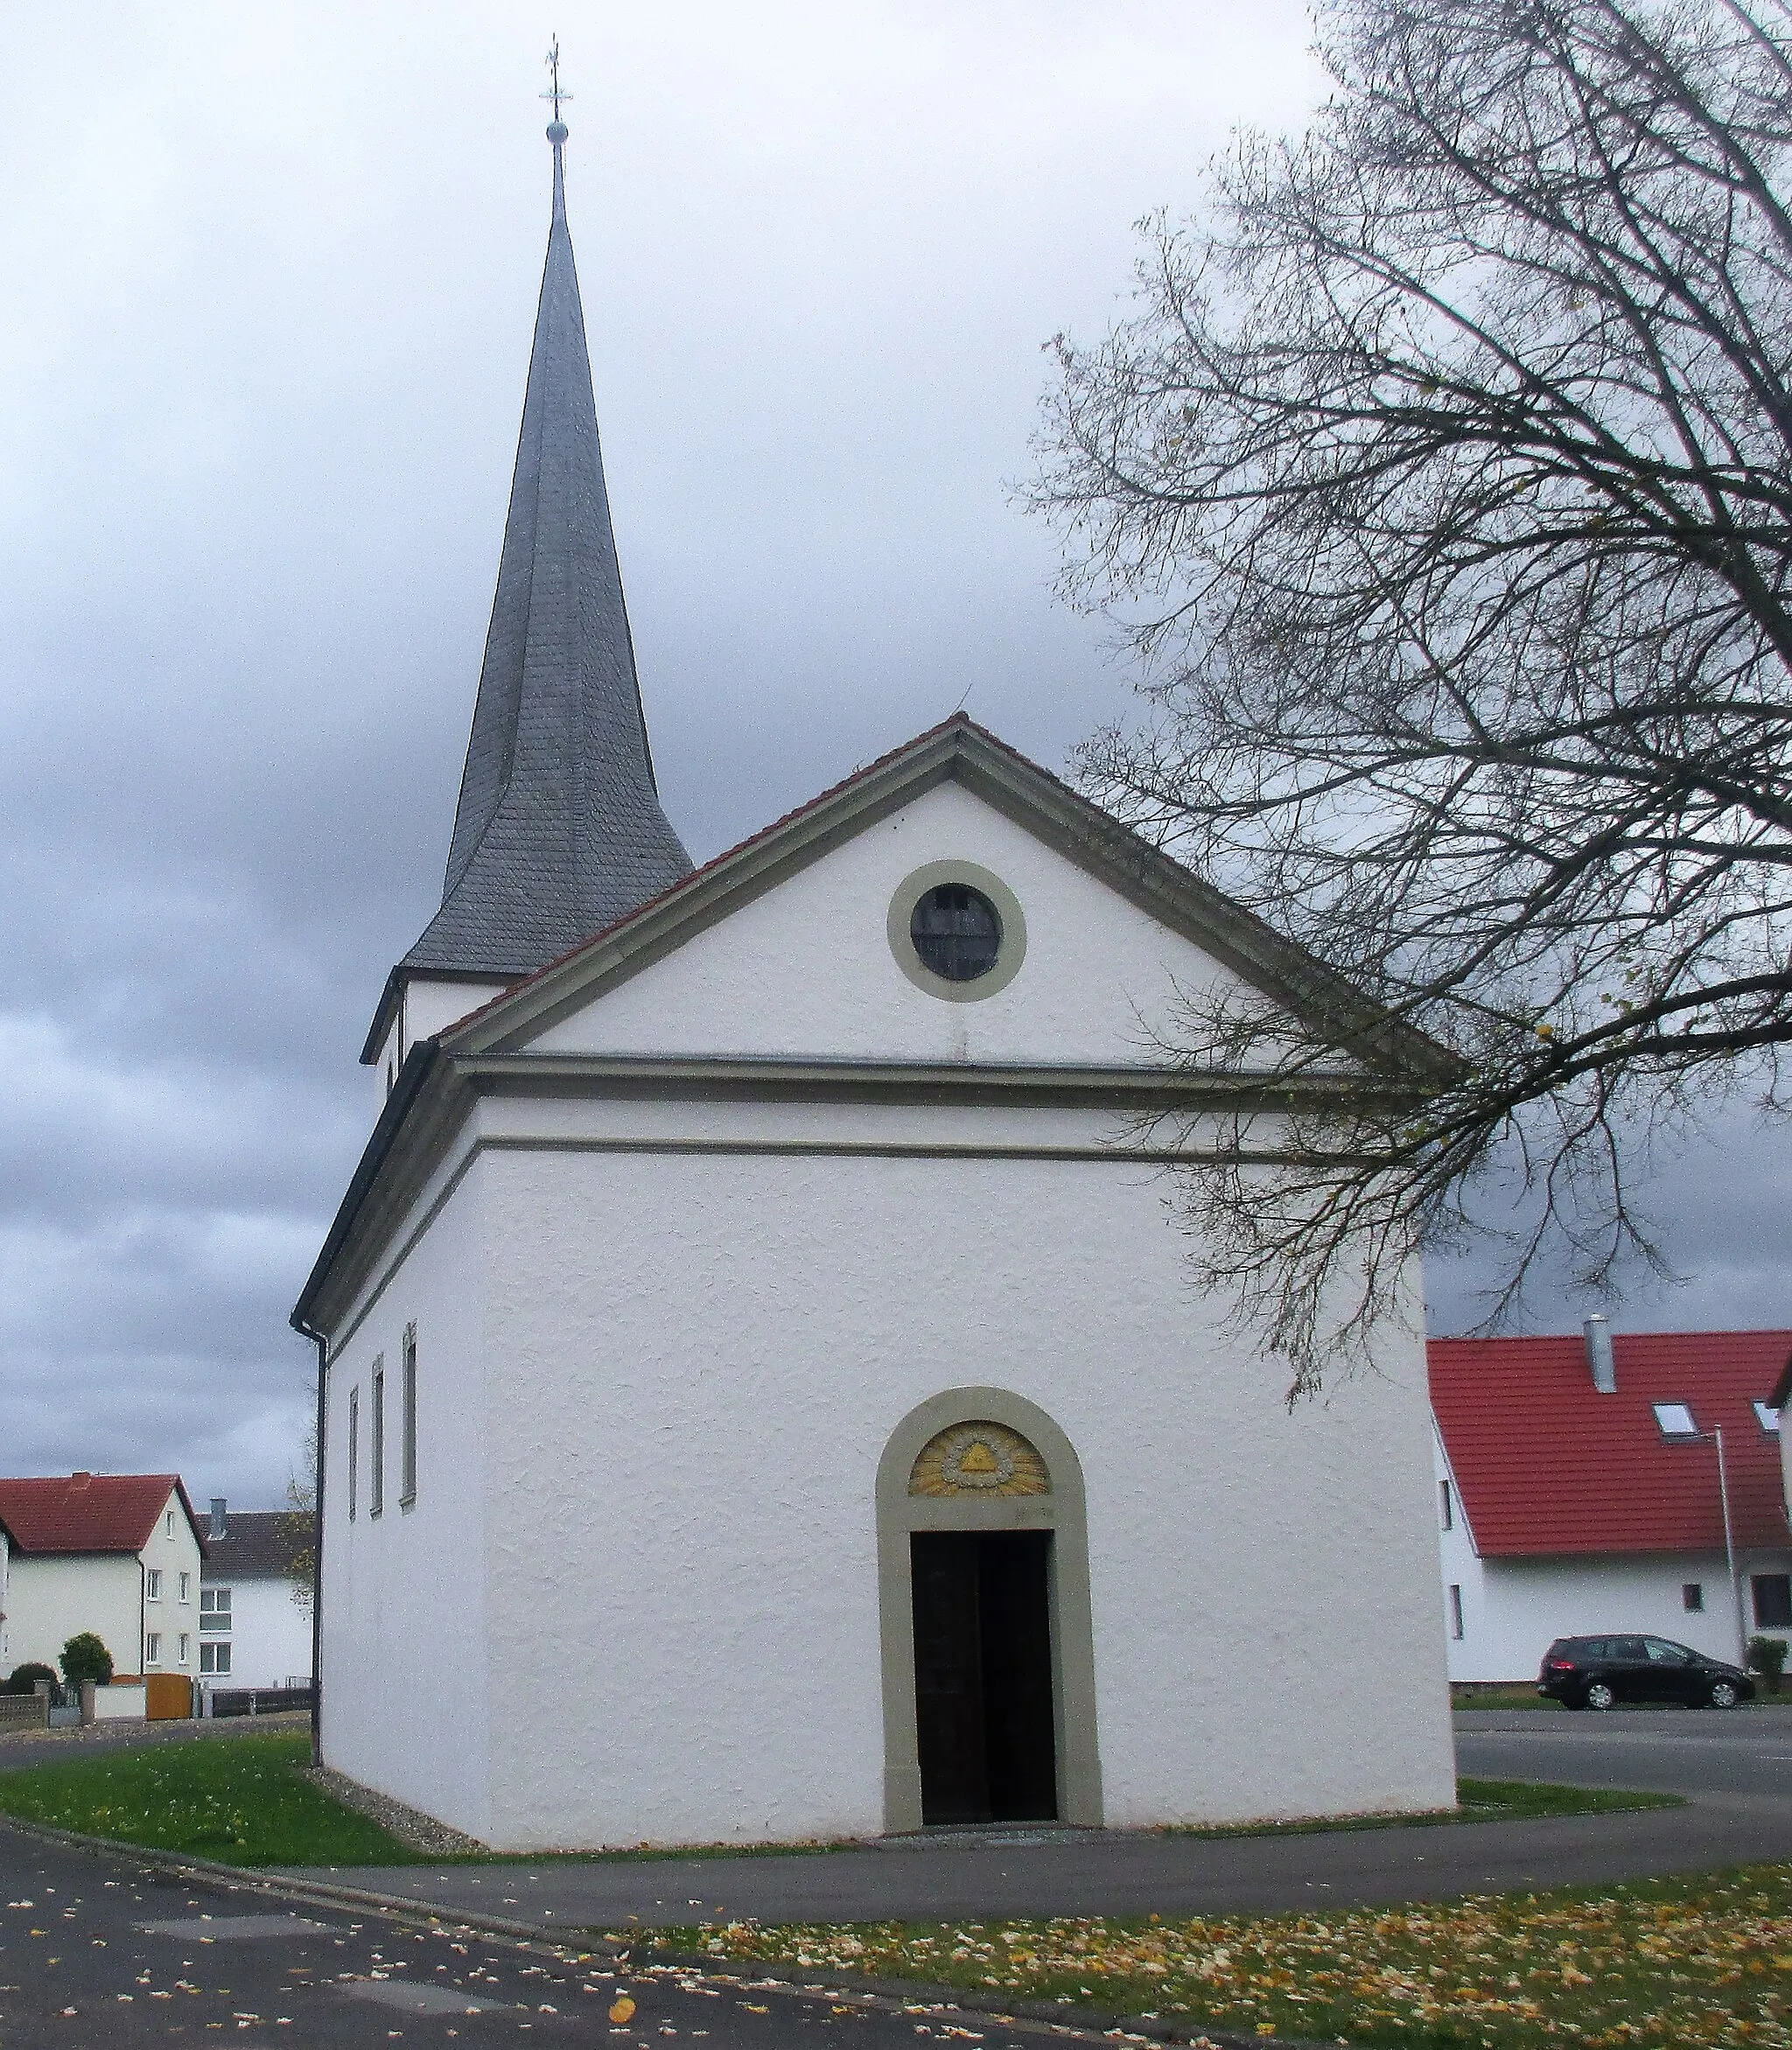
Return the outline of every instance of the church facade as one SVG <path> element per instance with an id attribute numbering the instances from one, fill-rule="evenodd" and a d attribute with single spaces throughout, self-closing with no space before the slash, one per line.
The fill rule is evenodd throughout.
<path id="1" fill-rule="evenodd" d="M 1301 1016 L 1348 1000 L 1310 959 L 962 716 L 917 738 L 696 871 L 660 808 L 616 568 L 554 124 L 554 215 L 498 586 L 440 913 L 388 982 L 364 1055 L 386 1092 L 375 1130 L 293 1316 L 322 1358 L 321 1745 L 329 1764 L 500 1849 L 798 1841 L 1007 1820 L 1116 1826 L 1443 1808 L 1455 1798 L 1432 1530 L 1429 1410 L 1421 1338 L 1390 1324 L 1372 1372 L 1290 1411 L 1279 1376 L 1191 1285 L 1149 1119 L 1189 1091 L 1150 1049 L 1186 990 L 1245 984 Z M 1390 1031 L 1375 1086 L 1422 1092 L 1432 1055 L 1423 1040 Z M 1213 1076 L 1215 1110 L 1253 1105 L 1251 1076 Z"/>

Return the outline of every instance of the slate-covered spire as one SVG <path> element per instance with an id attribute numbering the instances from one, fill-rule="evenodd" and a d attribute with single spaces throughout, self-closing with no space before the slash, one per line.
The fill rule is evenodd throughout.
<path id="1" fill-rule="evenodd" d="M 662 810 L 654 776 L 607 500 L 579 292 L 565 213 L 562 150 L 567 132 L 556 109 L 548 134 L 553 150 L 553 213 L 498 581 L 440 906 L 402 969 L 507 976 L 533 971 L 690 873 L 690 859 Z"/>

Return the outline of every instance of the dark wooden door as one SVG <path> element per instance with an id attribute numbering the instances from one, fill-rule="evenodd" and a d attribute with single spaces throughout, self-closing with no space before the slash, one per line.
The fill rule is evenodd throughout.
<path id="1" fill-rule="evenodd" d="M 928 1823 L 978 1822 L 990 1819 L 983 1698 L 977 1536 L 969 1533 L 915 1533 L 911 1539 L 918 1751 L 922 1788 L 923 1822 Z"/>
<path id="2" fill-rule="evenodd" d="M 993 1820 L 1048 1820 L 1057 1816 L 1049 1593 L 1049 1532 L 988 1534 L 980 1538 L 980 1593 L 985 1737 L 990 1814 Z"/>
<path id="3" fill-rule="evenodd" d="M 914 1533 L 911 1540 L 918 1746 L 925 1823 L 1054 1819 L 1057 1814 L 1054 1728 L 1049 1612 L 1050 1533 Z"/>

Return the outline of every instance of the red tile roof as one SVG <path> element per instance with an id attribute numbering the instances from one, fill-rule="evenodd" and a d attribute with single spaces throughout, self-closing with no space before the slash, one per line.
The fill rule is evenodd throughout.
<path id="1" fill-rule="evenodd" d="M 1778 1437 L 1762 1429 L 1752 1403 L 1769 1401 L 1792 1354 L 1792 1330 L 1754 1332 L 1614 1334 L 1617 1393 L 1601 1396 L 1593 1386 L 1581 1337 L 1430 1340 L 1428 1353 L 1432 1399 L 1470 1532 L 1483 1557 L 1722 1550 L 1724 1540 L 1715 1447 L 1663 1438 L 1651 1407 L 1656 1402 L 1685 1403 L 1701 1431 L 1723 1427 L 1734 1540 L 1739 1549 L 1792 1549 L 1783 1503 Z"/>
<path id="2" fill-rule="evenodd" d="M 52 1478 L 0 1479 L 0 1516 L 20 1554 L 136 1553 L 147 1543 L 172 1494 L 177 1495 L 190 1524 L 194 1523 L 192 1508 L 178 1474 L 101 1475 L 79 1473 Z"/>

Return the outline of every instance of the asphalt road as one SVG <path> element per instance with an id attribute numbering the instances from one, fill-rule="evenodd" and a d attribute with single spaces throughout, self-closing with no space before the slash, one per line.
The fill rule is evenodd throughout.
<path id="1" fill-rule="evenodd" d="M 1476 1777 L 1525 1780 L 1601 1788 L 1632 1788 L 1687 1794 L 1792 1798 L 1792 1705 L 1759 1705 L 1735 1711 L 1616 1710 L 1601 1714 L 1536 1711 L 1461 1712 L 1456 1717 L 1458 1770 Z"/>
<path id="2" fill-rule="evenodd" d="M 837 1993 L 831 1998 L 661 1968 L 616 1972 L 608 1963 L 452 1933 L 414 1934 L 382 1919 L 364 1920 L 166 1878 L 127 1858 L 48 1845 L 0 1826 L 0 2042 L 11 2050 L 164 2050 L 172 2040 L 286 2043 L 300 2050 L 389 2050 L 393 2042 L 474 2050 L 530 2032 L 540 2042 L 661 2050 L 669 2039 L 705 2040 L 705 2050 L 773 2050 L 803 2040 L 886 2050 L 940 2037 L 982 2041 L 988 2050 L 1018 2050 L 1040 2040 L 1100 2041 L 1079 2031 L 1005 2026 L 988 2017 Z M 635 2004 L 617 2024 L 611 2011 L 621 1994 Z"/>

